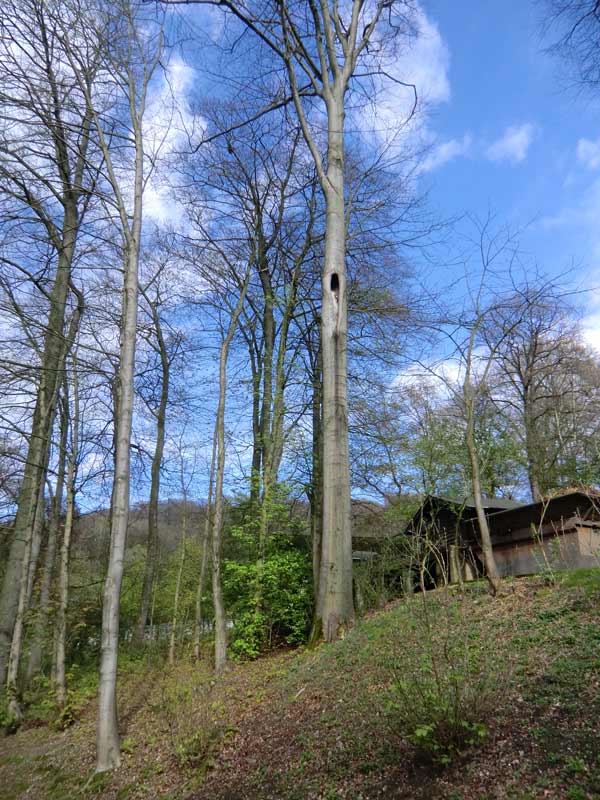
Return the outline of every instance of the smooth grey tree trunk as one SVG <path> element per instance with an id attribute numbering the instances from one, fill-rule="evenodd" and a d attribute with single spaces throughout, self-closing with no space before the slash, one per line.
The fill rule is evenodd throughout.
<path id="1" fill-rule="evenodd" d="M 147 550 L 140 608 L 134 639 L 138 645 L 143 644 L 145 630 L 155 577 L 158 545 L 158 510 L 160 491 L 160 481 L 166 430 L 166 415 L 169 392 L 170 364 L 167 349 L 162 330 L 160 318 L 156 304 L 150 303 L 151 312 L 161 365 L 161 388 L 159 404 L 156 414 L 157 435 L 151 470 L 151 483 L 148 510 L 148 531 Z"/>
<path id="2" fill-rule="evenodd" d="M 19 601 L 21 576 L 29 574 L 28 570 L 23 570 L 23 561 L 26 552 L 31 555 L 31 539 L 40 487 L 44 483 L 48 464 L 50 436 L 54 419 L 57 394 L 65 360 L 64 333 L 65 314 L 78 221 L 76 209 L 65 210 L 64 236 L 57 267 L 56 276 L 50 297 L 50 308 L 44 340 L 40 382 L 37 394 L 23 477 L 19 494 L 13 536 L 6 567 L 0 599 L 0 685 L 6 680 L 6 661 L 11 644 Z"/>
<path id="3" fill-rule="evenodd" d="M 135 155 L 134 206 L 131 228 L 126 215 L 124 202 L 120 202 L 125 242 L 124 282 L 118 376 L 118 413 L 115 422 L 117 431 L 114 480 L 112 497 L 110 545 L 109 558 L 103 596 L 103 607 L 97 737 L 97 771 L 106 771 L 120 765 L 120 749 L 117 710 L 117 674 L 120 596 L 129 511 L 130 479 L 130 449 L 134 394 L 135 353 L 138 307 L 138 275 L 144 178 L 143 167 L 142 108 L 133 110 L 132 118 L 134 125 Z M 130 85 L 131 103 L 135 102 L 135 89 Z M 113 185 L 118 188 L 116 176 Z"/>
<path id="4" fill-rule="evenodd" d="M 119 75 L 128 106 L 133 162 L 131 193 L 131 209 L 126 197 L 130 188 L 123 184 L 113 163 L 111 145 L 105 135 L 103 121 L 95 111 L 93 117 L 95 133 L 103 156 L 107 178 L 113 193 L 123 242 L 124 270 L 119 359 L 115 390 L 117 400 L 114 420 L 116 428 L 116 446 L 111 511 L 110 549 L 103 595 L 102 627 L 96 751 L 96 772 L 106 771 L 121 765 L 117 707 L 117 678 L 120 598 L 129 511 L 130 483 L 130 451 L 134 395 L 135 358 L 139 283 L 138 275 L 142 225 L 143 191 L 145 186 L 143 121 L 146 108 L 148 87 L 163 51 L 162 30 L 152 42 L 152 54 L 148 53 L 134 3 L 124 2 L 113 19 L 108 8 L 107 31 L 111 26 L 123 24 L 121 45 L 126 40 L 129 47 L 114 51 L 112 39 L 104 42 L 110 67 Z M 93 108 L 93 99 L 89 94 L 89 88 L 81 86 Z M 77 65 L 70 59 L 71 66 L 77 70 Z"/>
<path id="5" fill-rule="evenodd" d="M 75 484 L 77 469 L 79 434 L 79 389 L 77 373 L 77 360 L 74 355 L 72 367 L 73 397 L 73 413 L 71 423 L 71 445 L 68 461 L 66 488 L 66 506 L 64 527 L 60 551 L 60 558 L 58 604 L 55 626 L 55 656 L 54 677 L 56 696 L 59 707 L 64 707 L 67 701 L 66 668 L 66 641 L 67 613 L 69 597 L 69 565 L 75 502 Z"/>
<path id="6" fill-rule="evenodd" d="M 214 479 L 215 473 L 217 440 L 216 429 L 213 437 L 213 441 L 209 477 L 209 482 L 207 498 L 206 513 L 202 537 L 202 547 L 201 564 L 196 597 L 194 635 L 194 656 L 196 660 L 200 660 L 200 644 L 202 629 L 202 603 L 206 579 L 206 570 L 208 559 L 208 552 L 211 539 L 211 520 L 213 500 Z"/>
<path id="7" fill-rule="evenodd" d="M 325 262 L 322 278 L 321 338 L 323 387 L 322 406 L 323 468 L 323 517 L 320 574 L 316 616 L 316 626 L 326 641 L 333 641 L 353 622 L 351 511 L 348 439 L 347 382 L 347 296 L 345 254 L 346 227 L 344 193 L 344 149 L 343 136 L 344 118 L 343 95 L 339 92 L 328 101 L 328 141 L 327 182 L 325 186 L 326 211 Z"/>
<path id="8" fill-rule="evenodd" d="M 217 444 L 217 453 L 215 487 L 214 514 L 212 530 L 212 584 L 215 621 L 215 672 L 219 672 L 224 668 L 227 658 L 227 625 L 223 600 L 221 574 L 221 555 L 224 499 L 223 490 L 225 459 L 225 414 L 227 383 L 227 365 L 230 346 L 242 311 L 249 282 L 251 267 L 251 262 L 248 267 L 236 306 L 232 313 L 229 325 L 221 346 L 219 368 L 219 394 L 215 428 L 215 436 Z"/>
<path id="9" fill-rule="evenodd" d="M 134 369 L 138 303 L 138 266 L 141 220 L 142 169 L 141 162 L 137 169 L 136 183 L 137 209 L 131 239 L 127 247 L 118 381 L 119 385 L 119 408 L 117 426 L 118 431 L 115 464 L 109 559 L 103 597 L 101 656 L 97 740 L 97 771 L 104 771 L 120 765 L 120 758 L 116 689 L 118 649 L 120 593 L 123 571 L 129 508 L 130 476 L 130 448 L 134 393 Z"/>
<path id="10" fill-rule="evenodd" d="M 30 650 L 27 671 L 28 682 L 38 674 L 41 668 L 49 607 L 51 586 L 62 511 L 62 503 L 64 487 L 66 454 L 68 430 L 68 409 L 66 403 L 61 403 L 62 409 L 60 419 L 60 438 L 58 458 L 58 467 L 55 492 L 52 503 L 52 512 L 50 520 L 38 610 L 36 618 L 34 635 Z"/>
<path id="11" fill-rule="evenodd" d="M 175 648 L 177 627 L 179 623 L 179 603 L 182 579 L 186 553 L 187 537 L 187 491 L 185 486 L 183 460 L 182 456 L 181 473 L 181 480 L 183 491 L 183 506 L 182 529 L 181 554 L 178 569 L 173 604 L 173 615 L 172 615 L 170 636 L 168 658 L 169 664 L 173 665 L 175 661 Z"/>
<path id="12" fill-rule="evenodd" d="M 322 540 L 322 521 L 323 517 L 322 502 L 322 461 L 323 457 L 322 440 L 322 411 L 321 406 L 322 392 L 321 352 L 319 343 L 314 363 L 312 409 L 312 472 L 310 501 L 313 579 L 313 588 L 315 605 L 319 596 L 319 592 Z"/>

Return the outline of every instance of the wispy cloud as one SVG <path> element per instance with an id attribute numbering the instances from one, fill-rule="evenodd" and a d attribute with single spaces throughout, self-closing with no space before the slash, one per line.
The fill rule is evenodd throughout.
<path id="1" fill-rule="evenodd" d="M 600 167 L 600 139 L 595 141 L 584 138 L 580 138 L 577 144 L 576 152 L 578 160 L 590 169 L 596 169 Z"/>
<path id="2" fill-rule="evenodd" d="M 190 98 L 197 76 L 196 70 L 176 55 L 170 61 L 165 71 L 152 87 L 148 103 L 147 122 L 145 129 L 146 147 L 152 155 L 155 167 L 145 188 L 144 201 L 144 218 L 160 225 L 179 229 L 187 227 L 187 219 L 184 208 L 178 200 L 172 173 L 172 159 L 181 151 L 185 151 L 189 146 L 189 142 L 204 125 L 204 120 L 191 109 Z"/>
<path id="3" fill-rule="evenodd" d="M 426 363 L 416 363 L 407 367 L 396 375 L 391 384 L 392 388 L 400 390 L 419 387 L 428 388 L 434 393 L 439 393 L 445 397 L 450 396 L 460 390 L 460 385 L 464 379 L 464 366 L 459 359 L 453 356 Z"/>
<path id="4" fill-rule="evenodd" d="M 491 160 L 497 162 L 507 162 L 514 165 L 522 162 L 526 157 L 535 135 L 535 128 L 533 124 L 529 123 L 525 123 L 521 125 L 509 126 L 500 138 L 493 142 L 486 150 L 486 156 Z"/>
<path id="5" fill-rule="evenodd" d="M 420 172 L 430 172 L 444 165 L 455 158 L 465 156 L 470 150 L 472 143 L 472 138 L 469 134 L 465 134 L 462 139 L 454 139 L 434 145 L 431 150 L 425 158 L 420 168 Z"/>
<path id="6" fill-rule="evenodd" d="M 582 322 L 582 333 L 586 344 L 600 354 L 600 314 L 595 314 L 584 318 Z"/>
<path id="7" fill-rule="evenodd" d="M 366 64 L 374 75 L 379 73 L 379 78 L 374 76 L 372 86 L 368 87 L 369 102 L 362 104 L 356 116 L 357 126 L 366 133 L 375 133 L 378 139 L 387 143 L 398 142 L 398 132 L 402 131 L 401 142 L 405 142 L 407 136 L 416 141 L 423 131 L 427 133 L 427 113 L 433 106 L 448 102 L 451 94 L 449 76 L 450 54 L 437 25 L 427 15 L 419 3 L 415 2 L 411 12 L 416 35 L 396 50 L 380 46 L 377 36 L 389 34 L 384 25 L 374 39 L 372 53 L 365 56 Z M 416 91 L 418 113 L 413 115 Z"/>
<path id="8" fill-rule="evenodd" d="M 589 270 L 588 279 L 590 287 L 581 298 L 581 303 L 585 310 L 581 320 L 581 330 L 583 338 L 586 344 L 598 354 L 600 354 L 600 313 L 598 309 L 600 306 L 600 270 Z"/>
<path id="9" fill-rule="evenodd" d="M 598 228 L 598 219 L 600 215 L 600 178 L 596 175 L 588 186 L 580 187 L 577 192 L 569 194 L 569 201 L 560 207 L 553 213 L 540 218 L 536 224 L 542 231 L 558 232 L 560 237 L 575 244 L 578 252 L 578 257 L 583 259 L 588 280 L 600 286 L 600 232 Z M 600 293 L 597 293 L 595 304 L 597 308 L 600 301 Z M 595 328 L 595 324 L 587 327 Z M 600 323 L 600 315 L 597 321 Z"/>
<path id="10" fill-rule="evenodd" d="M 575 228 L 588 227 L 597 231 L 597 221 L 600 214 L 600 180 L 594 179 L 591 184 L 579 192 L 575 203 L 563 206 L 556 213 L 543 217 L 538 221 L 541 228 L 549 230 L 571 226 Z"/>
<path id="11" fill-rule="evenodd" d="M 416 26 L 419 34 L 400 60 L 405 82 L 413 82 L 417 88 L 418 95 L 427 102 L 436 104 L 448 102 L 451 94 L 449 76 L 450 56 L 448 48 L 442 37 L 436 24 L 428 18 L 421 7 L 416 6 Z"/>

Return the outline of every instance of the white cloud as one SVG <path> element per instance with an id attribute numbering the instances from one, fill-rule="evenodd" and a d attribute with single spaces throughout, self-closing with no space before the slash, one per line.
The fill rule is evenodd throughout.
<path id="1" fill-rule="evenodd" d="M 600 139 L 594 141 L 584 138 L 578 140 L 576 151 L 578 160 L 590 169 L 596 169 L 600 167 Z"/>
<path id="2" fill-rule="evenodd" d="M 507 162 L 513 164 L 521 163 L 526 157 L 535 134 L 535 127 L 530 123 L 521 124 L 508 127 L 501 137 L 490 145 L 486 151 L 486 155 L 490 160 L 498 162 Z"/>
<path id="3" fill-rule="evenodd" d="M 588 186 L 580 189 L 576 196 L 571 195 L 571 202 L 561 207 L 554 213 L 541 218 L 537 224 L 542 231 L 561 231 L 562 236 L 569 236 L 579 252 L 584 257 L 586 271 L 593 270 L 596 282 L 600 284 L 600 275 L 595 273 L 600 264 L 600 232 L 598 228 L 598 220 L 600 216 L 600 178 L 595 177 Z"/>
<path id="4" fill-rule="evenodd" d="M 163 158 L 189 146 L 189 139 L 204 127 L 204 121 L 190 109 L 189 95 L 196 79 L 196 70 L 182 61 L 181 57 L 175 56 L 170 61 L 166 70 L 152 86 L 149 96 L 144 128 L 146 148 L 155 156 L 159 155 Z"/>
<path id="5" fill-rule="evenodd" d="M 388 45 L 379 46 L 379 38 L 384 37 L 389 33 L 383 25 L 375 38 L 370 53 L 365 55 L 367 70 L 376 75 L 371 86 L 365 84 L 364 90 L 369 100 L 359 109 L 355 123 L 366 133 L 375 132 L 380 139 L 389 142 L 394 141 L 399 131 L 412 136 L 423 131 L 426 125 L 426 118 L 420 113 L 413 115 L 416 90 L 419 112 L 426 110 L 437 104 L 448 102 L 451 94 L 449 77 L 450 53 L 436 24 L 429 19 L 419 4 L 415 3 L 412 21 L 416 34 L 407 44 L 404 39 L 396 51 Z"/>
<path id="6" fill-rule="evenodd" d="M 403 70 L 405 82 L 411 82 L 415 84 L 419 96 L 429 103 L 443 103 L 449 101 L 451 93 L 448 74 L 450 62 L 449 50 L 442 37 L 436 24 L 428 18 L 422 8 L 417 6 L 415 20 L 418 34 L 411 46 L 406 52 L 399 65 Z"/>
<path id="7" fill-rule="evenodd" d="M 470 150 L 472 143 L 472 137 L 466 133 L 462 140 L 454 139 L 435 145 L 425 158 L 420 168 L 420 172 L 430 172 L 442 166 L 455 158 L 466 155 Z"/>
<path id="8" fill-rule="evenodd" d="M 153 85 L 148 102 L 145 129 L 145 145 L 153 157 L 154 168 L 144 191 L 144 217 L 160 225 L 168 225 L 175 229 L 187 228 L 188 223 L 184 208 L 177 198 L 175 188 L 177 181 L 171 168 L 171 159 L 181 152 L 189 149 L 190 142 L 205 125 L 203 118 L 194 113 L 190 106 L 190 95 L 197 78 L 197 71 L 178 56 L 174 56 L 169 62 L 166 70 Z"/>
<path id="9" fill-rule="evenodd" d="M 411 387 L 428 387 L 434 392 L 440 392 L 446 396 L 458 390 L 464 374 L 464 367 L 459 359 L 450 356 L 439 361 L 428 363 L 416 363 L 399 372 L 392 381 L 392 387 L 400 390 Z"/>
<path id="10" fill-rule="evenodd" d="M 582 303 L 585 303 L 585 311 L 581 321 L 581 330 L 584 342 L 598 354 L 600 354 L 600 309 L 600 270 L 596 269 L 589 270 L 587 278 L 588 287 L 582 299 Z"/>
<path id="11" fill-rule="evenodd" d="M 185 211 L 177 201 L 173 191 L 168 185 L 158 183 L 158 181 L 150 181 L 146 187 L 144 194 L 144 201 L 143 206 L 144 218 L 149 219 L 160 225 L 165 225 L 167 224 L 173 228 L 179 228 L 185 219 Z"/>
<path id="12" fill-rule="evenodd" d="M 600 314 L 595 314 L 584 318 L 582 322 L 582 332 L 584 340 L 588 346 L 595 350 L 598 353 L 600 353 Z"/>

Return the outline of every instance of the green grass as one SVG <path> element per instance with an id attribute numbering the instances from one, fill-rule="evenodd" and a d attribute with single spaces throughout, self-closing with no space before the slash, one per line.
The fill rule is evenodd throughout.
<path id="1" fill-rule="evenodd" d="M 116 774 L 92 780 L 94 722 L 92 701 L 95 677 L 85 670 L 73 676 L 73 693 L 80 701 L 79 721 L 63 734 L 48 727 L 22 732 L 8 741 L 12 751 L 0 760 L 0 784 L 9 800 L 32 795 L 41 800 L 105 797 L 109 800 L 158 797 L 255 797 L 294 800 L 309 797 L 365 798 L 385 796 L 390 787 L 406 787 L 405 798 L 505 798 L 513 800 L 587 800 L 600 797 L 600 691 L 600 570 L 577 570 L 549 586 L 539 579 L 507 580 L 500 597 L 491 599 L 480 584 L 427 595 L 425 607 L 421 596 L 359 621 L 345 639 L 331 645 L 285 653 L 251 663 L 234 665 L 215 681 L 206 662 L 197 665 L 183 662 L 171 669 L 134 658 L 122 660 L 121 703 L 124 747 L 123 766 Z M 465 737 L 437 748 L 441 733 L 435 726 L 446 696 L 459 687 L 462 716 L 470 723 Z M 410 702 L 399 705 L 398 681 L 407 682 Z M 484 689 L 492 702 L 475 707 L 469 694 L 480 695 Z M 42 718 L 36 701 L 30 708 Z"/>

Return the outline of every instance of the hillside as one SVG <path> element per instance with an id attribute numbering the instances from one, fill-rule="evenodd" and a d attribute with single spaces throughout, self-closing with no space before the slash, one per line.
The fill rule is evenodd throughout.
<path id="1" fill-rule="evenodd" d="M 295 799 L 312 798 L 442 798 L 464 800 L 490 798 L 583 800 L 600 796 L 600 570 L 568 574 L 555 586 L 536 578 L 505 583 L 501 597 L 493 601 L 478 584 L 461 593 L 430 593 L 395 603 L 359 622 L 345 640 L 332 646 L 283 652 L 248 664 L 235 664 L 216 681 L 205 662 L 199 668 L 185 659 L 171 669 L 162 661 L 122 663 L 121 697 L 124 761 L 114 775 L 93 776 L 94 712 L 93 682 L 87 673 L 72 676 L 79 686 L 73 702 L 81 707 L 77 721 L 63 732 L 41 720 L 52 712 L 38 697 L 30 708 L 28 724 L 16 734 L 0 740 L 0 783 L 4 799 L 133 798 Z M 463 740 L 454 745 L 435 721 L 445 705 L 447 723 L 456 707 Z"/>

